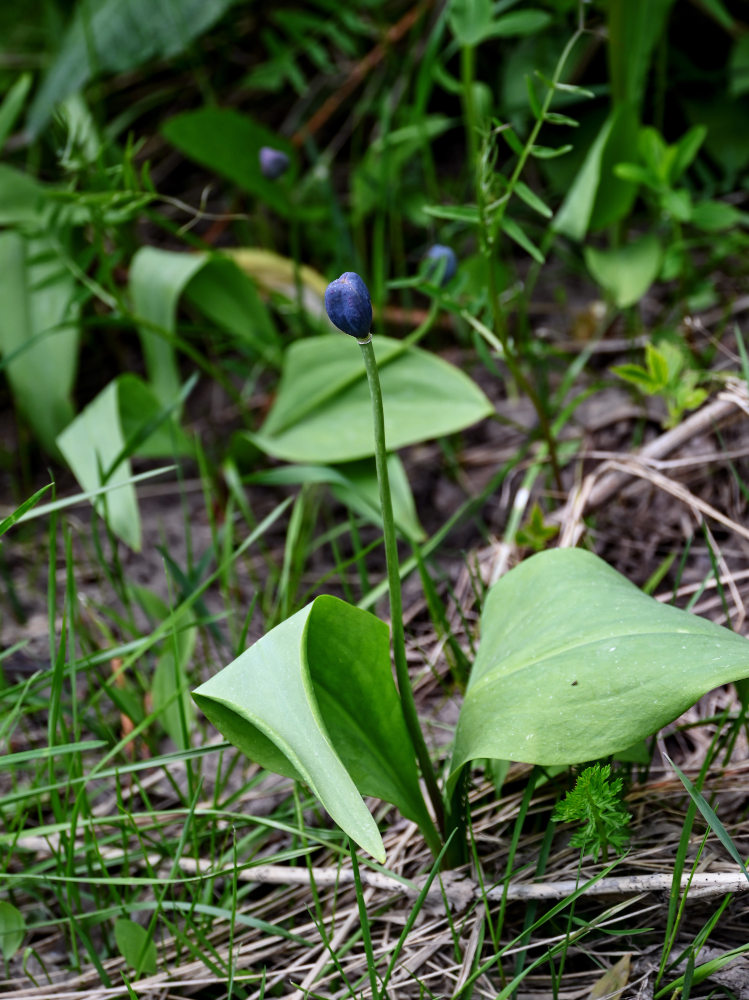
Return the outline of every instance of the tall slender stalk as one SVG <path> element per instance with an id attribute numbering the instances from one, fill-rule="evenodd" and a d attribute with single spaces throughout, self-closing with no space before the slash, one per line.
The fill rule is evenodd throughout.
<path id="1" fill-rule="evenodd" d="M 444 808 L 433 765 L 420 726 L 406 659 L 399 563 L 388 471 L 382 393 L 371 335 L 363 340 L 358 338 L 365 364 L 372 402 L 375 442 L 375 457 L 382 515 L 389 590 L 393 652 L 399 693 L 405 720 L 440 830 L 444 835 Z M 441 839 L 436 830 L 430 831 L 424 833 L 433 851 L 436 842 L 437 854 L 441 848 Z"/>

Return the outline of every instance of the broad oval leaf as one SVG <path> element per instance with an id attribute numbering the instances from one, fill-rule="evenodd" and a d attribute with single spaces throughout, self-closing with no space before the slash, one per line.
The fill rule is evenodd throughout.
<path id="1" fill-rule="evenodd" d="M 127 963 L 139 973 L 154 974 L 157 970 L 157 953 L 155 943 L 144 927 L 129 918 L 123 917 L 116 920 L 114 927 L 115 938 L 119 952 Z"/>
<path id="2" fill-rule="evenodd" d="M 17 908 L 7 901 L 0 900 L 0 952 L 7 963 L 22 945 L 26 932 L 26 924 L 24 916 Z"/>
<path id="3" fill-rule="evenodd" d="M 650 598 L 594 554 L 576 548 L 544 551 L 520 563 L 490 589 L 482 615 L 480 644 L 458 723 L 451 773 L 453 782 L 461 766 L 472 759 L 487 757 L 551 765 L 587 761 L 623 750 L 672 721 L 710 689 L 749 675 L 749 644 L 746 639 L 710 622 Z"/>
<path id="4" fill-rule="evenodd" d="M 360 795 L 372 795 L 394 804 L 404 814 L 421 825 L 429 823 L 420 791 L 414 759 L 391 672 L 388 628 L 374 616 L 332 596 L 321 596 L 266 634 L 238 658 L 192 693 L 204 714 L 228 740 L 263 767 L 306 782 L 336 823 L 357 843 L 380 861 L 386 860 L 380 834 Z"/>
<path id="5" fill-rule="evenodd" d="M 262 173 L 259 161 L 259 151 L 262 146 L 272 146 L 294 157 L 294 150 L 287 140 L 247 116 L 232 109 L 207 106 L 180 114 L 167 121 L 161 130 L 165 138 L 187 156 L 211 170 L 231 180 L 244 190 L 254 195 L 265 205 L 286 219 L 294 211 L 299 212 L 299 207 L 294 208 L 287 192 L 287 183 L 267 179 Z"/>
<path id="6" fill-rule="evenodd" d="M 150 457 L 190 452 L 190 442 L 172 418 L 173 407 L 162 407 L 149 387 L 136 376 L 124 374 L 111 381 L 57 437 L 57 446 L 85 492 L 94 492 L 105 486 L 110 490 L 94 499 L 94 506 L 115 534 L 133 549 L 139 550 L 141 542 L 141 528 L 136 494 L 133 484 L 129 456 L 135 453 Z"/>
<path id="7" fill-rule="evenodd" d="M 0 301 L 4 304 L 0 326 L 0 351 L 15 400 L 46 450 L 55 453 L 55 437 L 73 417 L 71 397 L 77 369 L 80 309 L 76 299 L 76 286 L 58 244 L 67 241 L 62 230 L 52 233 L 53 239 L 40 232 L 30 237 L 11 230 L 0 234 Z"/>
<path id="8" fill-rule="evenodd" d="M 641 238 L 623 246 L 604 250 L 589 246 L 584 249 L 585 262 L 592 276 L 612 298 L 618 308 L 626 308 L 637 303 L 647 291 L 659 273 L 663 257 L 663 250 L 657 237 L 652 234 L 647 234 Z"/>
<path id="9" fill-rule="evenodd" d="M 250 436 L 256 445 L 268 453 L 287 461 L 303 463 L 340 463 L 374 455 L 372 408 L 361 352 L 338 333 L 296 342 L 287 349 L 277 400 L 261 431 Z M 492 413 L 492 406 L 484 394 L 465 374 L 439 357 L 417 348 L 405 349 L 400 341 L 377 335 L 373 341 L 380 372 L 384 402 L 387 447 L 391 450 L 459 431 Z"/>

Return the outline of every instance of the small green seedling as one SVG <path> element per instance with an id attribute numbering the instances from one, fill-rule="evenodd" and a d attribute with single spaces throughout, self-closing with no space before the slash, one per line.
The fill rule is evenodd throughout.
<path id="1" fill-rule="evenodd" d="M 622 853 L 629 841 L 628 825 L 631 818 L 621 799 L 623 783 L 621 778 L 612 779 L 610 765 L 595 764 L 581 772 L 573 789 L 567 792 L 565 799 L 557 804 L 553 814 L 554 821 L 576 823 L 579 827 L 570 840 L 571 846 L 578 848 L 585 854 L 591 854 L 595 863 L 601 854 L 604 864 L 609 862 L 609 847 L 617 854 Z"/>
<path id="2" fill-rule="evenodd" d="M 707 397 L 707 391 L 697 385 L 701 375 L 689 364 L 688 352 L 663 339 L 658 346 L 648 342 L 645 349 L 645 365 L 627 364 L 611 368 L 612 372 L 649 395 L 660 395 L 667 407 L 666 427 L 672 427 L 678 424 L 684 412 L 699 407 Z"/>

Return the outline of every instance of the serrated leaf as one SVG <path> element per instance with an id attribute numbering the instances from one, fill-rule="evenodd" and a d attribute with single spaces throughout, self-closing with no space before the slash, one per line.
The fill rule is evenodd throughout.
<path id="1" fill-rule="evenodd" d="M 556 549 L 531 556 L 500 579 L 489 591 L 481 617 L 481 638 L 457 728 L 450 780 L 454 782 L 461 767 L 470 760 L 489 757 L 550 765 L 594 760 L 623 750 L 672 721 L 710 689 L 749 675 L 749 642 L 741 636 L 701 618 L 653 600 L 592 553 L 577 549 Z"/>
<path id="2" fill-rule="evenodd" d="M 383 863 L 385 856 L 380 834 L 360 795 L 373 795 L 396 805 L 403 814 L 419 823 L 427 822 L 412 751 L 391 672 L 388 629 L 378 618 L 333 597 L 321 596 L 275 628 L 192 694 L 200 708 L 225 737 L 263 767 L 306 782 L 337 824 L 363 848 Z"/>
<path id="3" fill-rule="evenodd" d="M 279 390 L 273 408 L 260 431 L 249 436 L 262 450 L 286 461 L 324 464 L 350 461 L 374 455 L 371 403 L 361 352 L 349 338 L 336 334 L 296 342 L 287 349 Z M 384 402 L 387 447 L 394 451 L 409 444 L 450 434 L 469 426 L 494 411 L 490 403 L 478 387 L 466 375 L 434 354 L 415 348 L 404 349 L 399 341 L 377 335 L 373 342 L 380 372 Z"/>

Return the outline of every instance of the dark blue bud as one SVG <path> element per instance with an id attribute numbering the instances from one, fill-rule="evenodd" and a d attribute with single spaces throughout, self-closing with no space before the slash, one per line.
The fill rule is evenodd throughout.
<path id="1" fill-rule="evenodd" d="M 329 284 L 325 292 L 325 306 L 327 314 L 334 325 L 343 332 L 359 339 L 364 339 L 369 335 L 372 323 L 372 306 L 369 292 L 366 285 L 360 276 L 353 272 L 345 272 L 336 280 Z"/>
<path id="2" fill-rule="evenodd" d="M 274 180 L 284 174 L 288 168 L 290 162 L 287 154 L 277 149 L 265 146 L 260 148 L 259 153 L 260 168 L 263 176 L 270 180 Z"/>
<path id="3" fill-rule="evenodd" d="M 441 278 L 440 283 L 443 287 L 450 281 L 457 271 L 457 259 L 455 253 L 450 247 L 439 244 L 435 244 L 426 252 L 425 258 L 431 262 L 427 269 L 426 274 L 429 278 L 433 277 L 437 278 L 441 270 Z M 444 264 L 440 264 L 443 260 Z"/>

